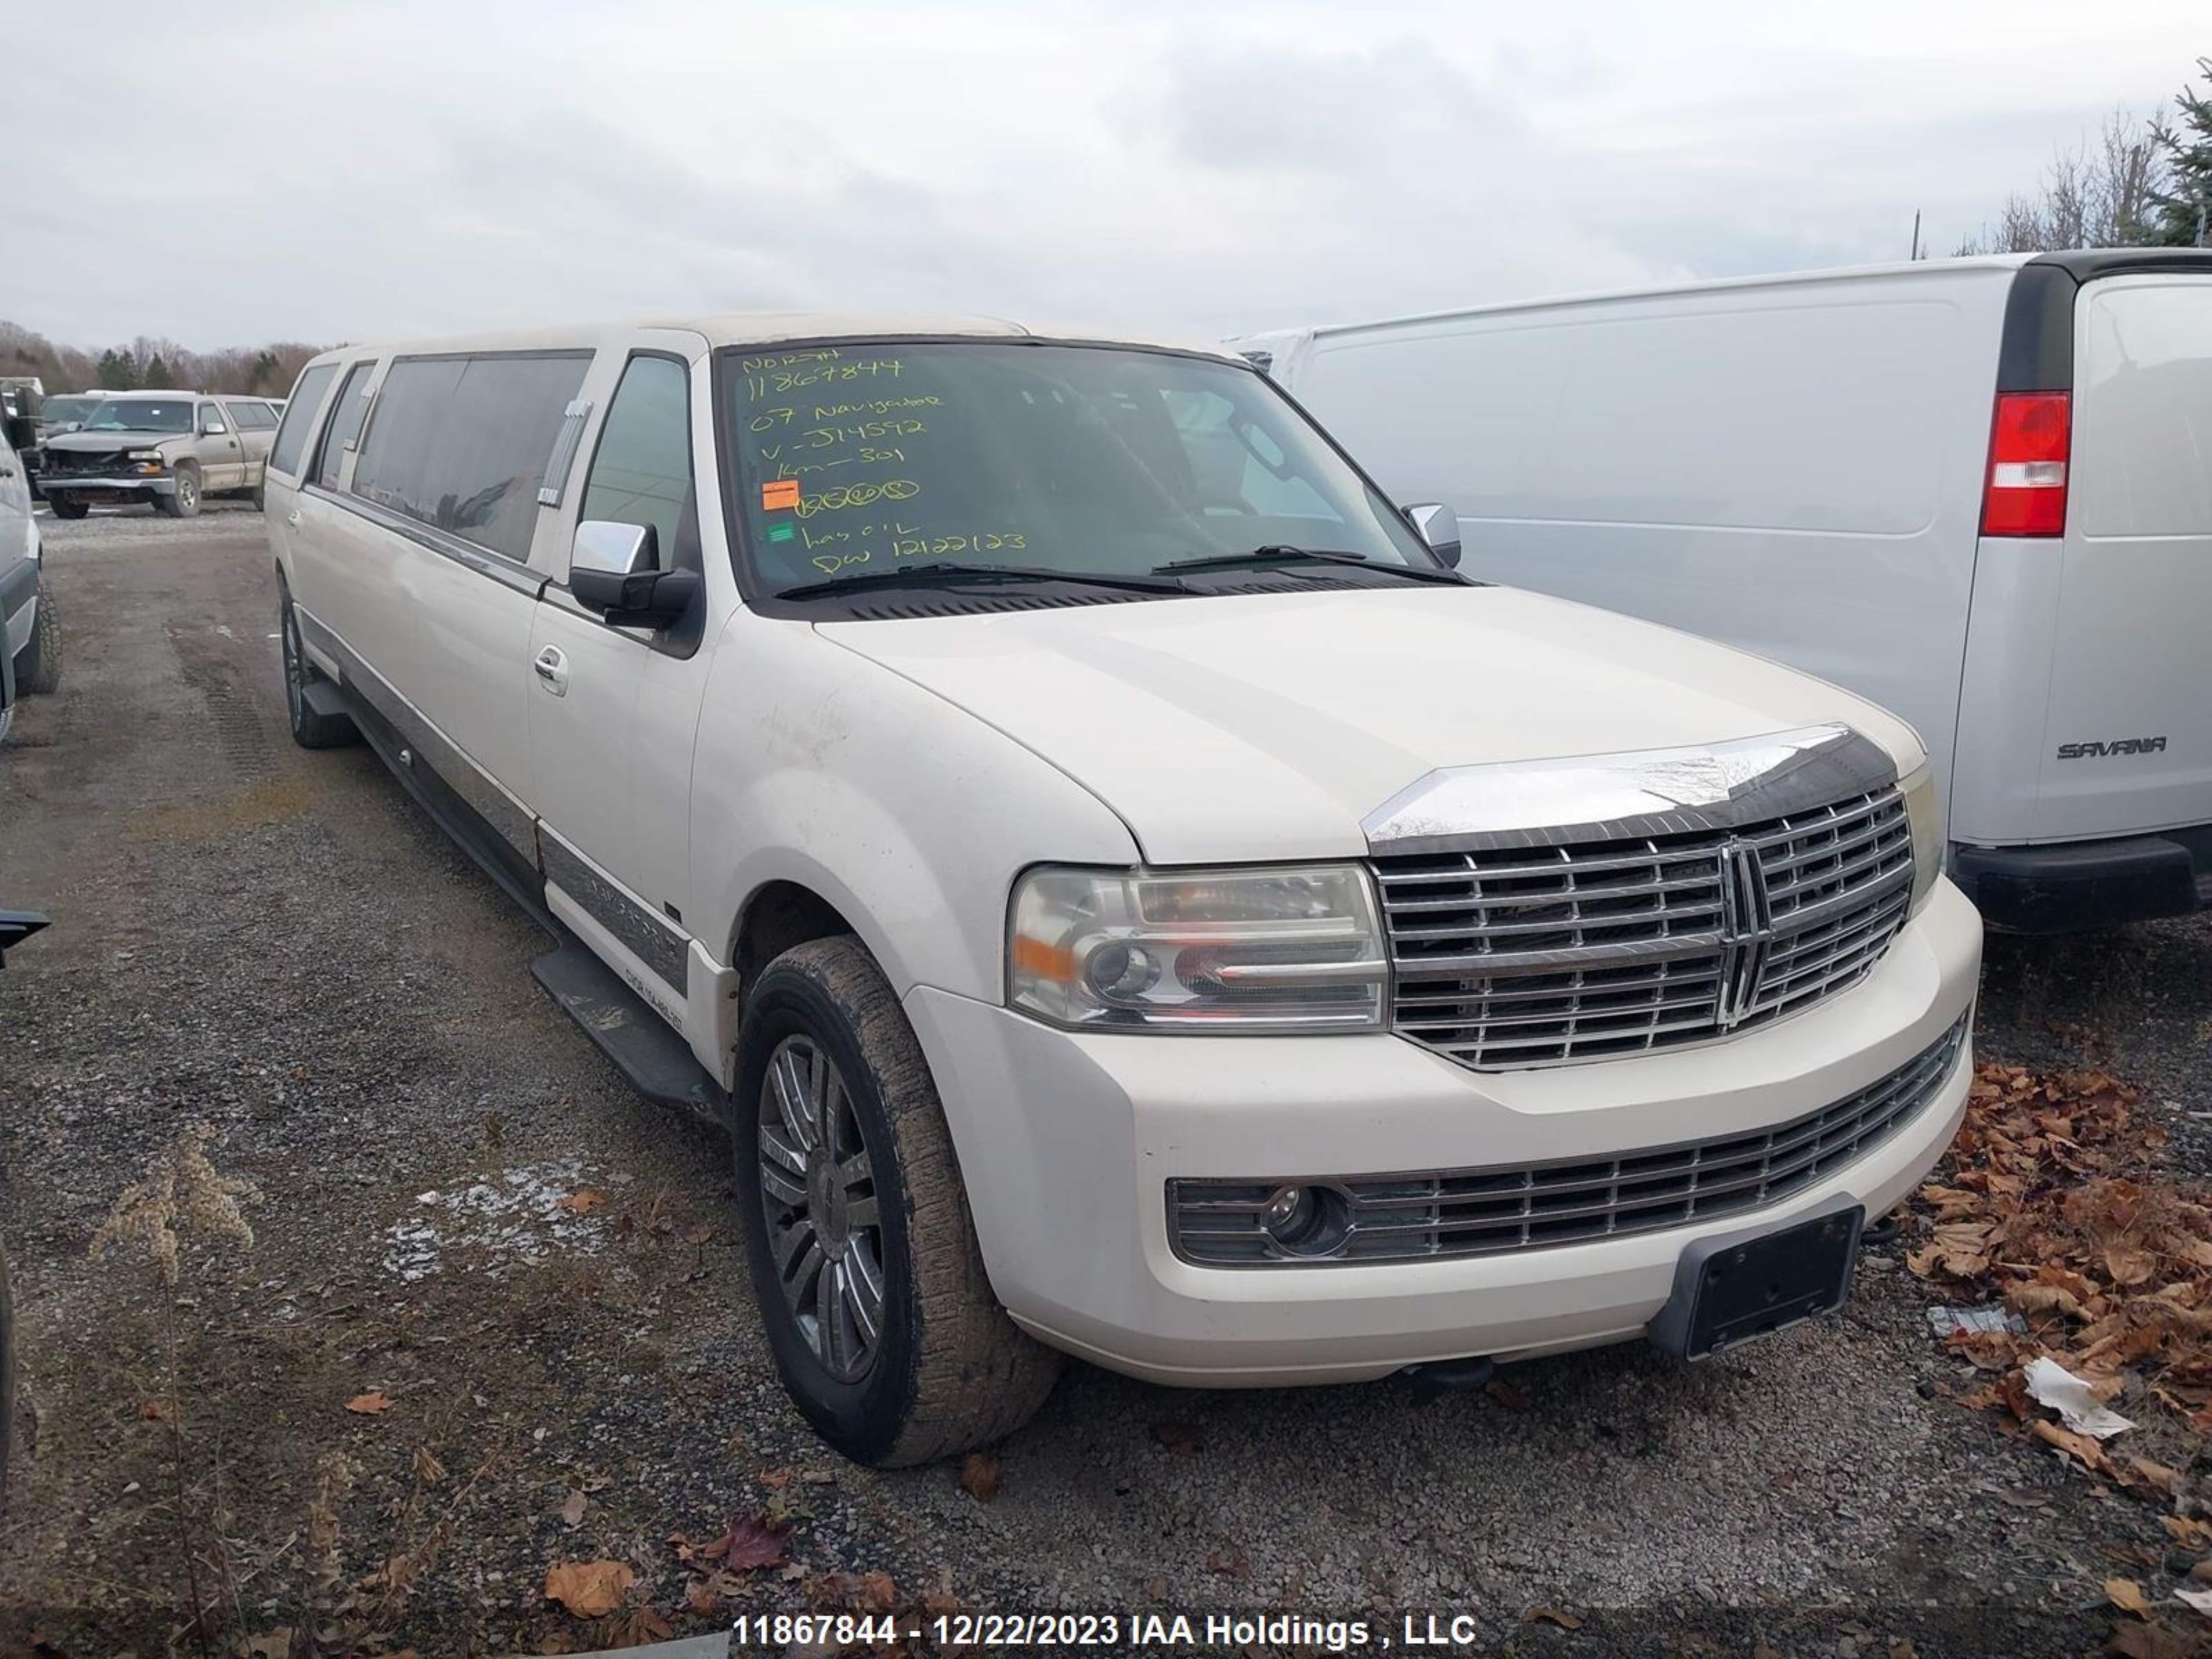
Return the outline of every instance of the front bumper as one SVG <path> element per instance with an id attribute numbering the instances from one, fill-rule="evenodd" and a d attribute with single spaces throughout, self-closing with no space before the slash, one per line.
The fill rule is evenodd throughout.
<path id="1" fill-rule="evenodd" d="M 1546 1162 L 1757 1132 L 1819 1110 L 1878 1081 L 1937 1042 L 1971 1007 L 1979 963 L 1981 922 L 1962 895 L 1945 883 L 1863 982 L 1803 1015 L 1704 1048 L 1543 1070 L 1476 1074 L 1394 1035 L 1252 1038 L 1065 1033 L 994 1006 L 919 987 L 905 1003 L 942 1092 L 994 1290 L 1018 1322 L 1048 1343 L 1110 1368 L 1157 1382 L 1190 1386 L 1259 1386 L 1369 1380 L 1418 1363 L 1482 1355 L 1510 1359 L 1638 1336 L 1668 1299 L 1686 1243 L 1857 1201 L 1875 1218 L 1910 1192 L 1942 1154 L 1963 1114 L 1972 1058 L 1968 1044 L 1925 1108 L 1881 1144 L 1775 1206 L 1678 1229 L 1507 1254 L 1422 1261 L 1218 1267 L 1179 1260 L 1168 1237 L 1166 1182 L 1179 1177 L 1333 1176 Z"/>
<path id="2" fill-rule="evenodd" d="M 2212 823 L 2142 836 L 2078 842 L 1997 848 L 1960 846 L 1955 851 L 1956 878 L 1992 926 L 2021 933 L 2058 933 L 2186 914 L 2212 906 Z"/>
<path id="3" fill-rule="evenodd" d="M 113 499 L 142 500 L 149 495 L 173 495 L 178 489 L 175 476 L 139 477 L 58 473 L 49 471 L 39 474 L 40 491 L 50 501 L 58 496 L 92 501 Z"/>

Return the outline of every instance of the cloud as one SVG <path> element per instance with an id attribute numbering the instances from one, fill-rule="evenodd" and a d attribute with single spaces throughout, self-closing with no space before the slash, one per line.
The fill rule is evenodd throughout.
<path id="1" fill-rule="evenodd" d="M 2147 110 L 2188 73 L 2198 49 L 2192 5 L 2148 0 L 2100 23 L 2092 84 L 2076 8 L 2023 0 L 1867 1 L 1845 35 L 1832 15 L 1730 0 L 1667 9 L 1612 0 L 1571 7 L 1301 0 L 1194 8 L 1161 0 L 735 7 L 696 0 L 481 4 L 234 0 L 220 19 L 155 11 L 137 19 L 88 99 L 58 76 L 27 76 L 14 94 L 13 204 L 0 269 L 14 319 L 77 343 L 159 332 L 203 346 L 279 337 L 349 340 L 750 306 L 927 308 L 1219 331 L 1673 278 L 1899 257 L 1918 207 L 1940 247 L 1974 224 L 2114 100 Z M 84 27 L 70 7 L 41 7 L 9 25 L 21 62 L 63 62 Z"/>

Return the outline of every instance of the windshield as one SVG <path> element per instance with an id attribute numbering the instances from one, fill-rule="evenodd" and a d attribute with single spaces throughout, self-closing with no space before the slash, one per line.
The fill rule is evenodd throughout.
<path id="1" fill-rule="evenodd" d="M 76 396 L 60 396 L 45 399 L 39 412 L 39 418 L 43 421 L 55 422 L 79 422 L 102 400 L 93 398 Z"/>
<path id="2" fill-rule="evenodd" d="M 765 592 L 946 562 L 986 562 L 1062 574 L 1139 574 L 1179 560 L 1236 556 L 1287 545 L 1354 554 L 1376 563 L 1435 569 L 1437 562 L 1389 507 L 1262 377 L 1237 364 L 1137 349 L 981 343 L 847 344 L 799 351 L 725 354 L 720 395 L 739 457 L 742 536 L 758 587 Z"/>
<path id="3" fill-rule="evenodd" d="M 90 431 L 133 430 L 182 433 L 193 430 L 193 403 L 190 400 L 111 399 L 102 402 L 82 428 Z"/>

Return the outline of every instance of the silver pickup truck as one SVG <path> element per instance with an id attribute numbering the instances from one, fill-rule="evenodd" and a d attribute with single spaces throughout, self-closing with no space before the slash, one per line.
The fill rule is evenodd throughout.
<path id="1" fill-rule="evenodd" d="M 112 393 L 76 430 L 48 438 L 43 447 L 39 489 L 61 520 L 82 519 L 94 504 L 147 504 L 172 517 L 192 517 L 209 495 L 242 494 L 261 505 L 264 465 L 275 435 L 278 418 L 265 398 L 158 392 Z"/>

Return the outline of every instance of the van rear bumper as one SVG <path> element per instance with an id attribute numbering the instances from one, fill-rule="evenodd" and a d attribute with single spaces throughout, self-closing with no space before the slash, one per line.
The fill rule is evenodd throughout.
<path id="1" fill-rule="evenodd" d="M 1989 926 L 2021 933 L 2059 933 L 2187 914 L 2212 906 L 2212 823 L 2125 838 L 2007 848 L 1958 847 L 1954 860 L 1954 878 L 1978 906 Z"/>

